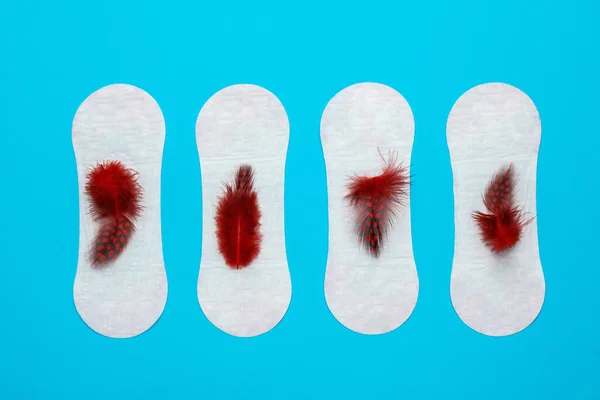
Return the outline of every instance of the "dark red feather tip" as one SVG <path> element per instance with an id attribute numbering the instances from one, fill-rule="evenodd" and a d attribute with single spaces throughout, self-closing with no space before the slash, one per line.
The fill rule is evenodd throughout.
<path id="1" fill-rule="evenodd" d="M 248 165 L 242 165 L 237 170 L 233 182 L 224 184 L 223 194 L 218 200 L 215 219 L 216 223 L 216 233 L 219 251 L 228 266 L 235 269 L 239 269 L 250 265 L 256 258 L 260 252 L 262 237 L 260 230 L 261 211 L 258 202 L 258 195 L 254 188 L 254 169 Z"/>
<path id="2" fill-rule="evenodd" d="M 376 176 L 352 176 L 347 186 L 347 193 L 344 198 L 351 210 L 351 218 L 352 228 L 358 240 L 359 246 L 365 250 L 372 256 L 376 258 L 380 255 L 390 229 L 396 221 L 399 209 L 403 204 L 408 192 L 408 187 L 410 183 L 410 179 L 407 168 L 398 163 L 396 154 L 392 153 L 387 161 L 382 157 L 384 165 L 380 174 Z"/>
<path id="3" fill-rule="evenodd" d="M 94 267 L 107 265 L 115 261 L 128 245 L 135 230 L 135 223 L 142 210 L 140 203 L 143 190 L 139 184 L 137 172 L 127 168 L 124 164 L 118 161 L 106 161 L 96 165 L 93 169 L 88 172 L 85 192 L 90 200 L 90 212 L 94 220 L 100 225 L 88 254 L 89 261 Z"/>
<path id="4" fill-rule="evenodd" d="M 479 227 L 481 240 L 494 253 L 498 253 L 503 252 L 515 246 L 521 239 L 524 227 L 531 222 L 533 218 L 527 219 L 519 206 L 515 205 L 516 180 L 513 165 L 507 165 L 496 172 L 485 189 L 483 200 L 487 213 L 476 211 L 471 214 Z"/>

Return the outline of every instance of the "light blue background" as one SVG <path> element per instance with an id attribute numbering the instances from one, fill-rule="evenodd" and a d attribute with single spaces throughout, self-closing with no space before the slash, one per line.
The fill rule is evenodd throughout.
<path id="1" fill-rule="evenodd" d="M 232 2 L 100 0 L 4 1 L 0 6 L 0 307 L 0 399 L 9 399 L 527 399 L 600 399 L 598 313 L 600 304 L 598 246 L 598 175 L 600 139 L 597 122 L 600 60 L 598 56 L 600 3 L 596 0 L 500 0 L 324 2 Z M 461 322 L 450 305 L 449 284 L 453 252 L 453 205 L 451 168 L 445 138 L 445 120 L 455 100 L 470 87 L 495 80 L 515 85 L 531 97 L 541 113 L 543 134 L 538 171 L 538 218 L 540 249 L 547 285 L 547 297 L 541 315 L 530 328 L 509 338 L 491 338 L 476 333 Z M 405 326 L 385 336 L 361 336 L 346 329 L 329 314 L 322 291 L 327 253 L 327 209 L 325 168 L 319 138 L 320 115 L 330 98 L 346 86 L 363 81 L 383 82 L 401 92 L 411 105 L 416 120 L 412 199 L 413 241 L 421 287 L 417 307 Z M 168 303 L 160 320 L 149 332 L 129 340 L 110 340 L 91 331 L 77 315 L 72 298 L 78 243 L 78 210 L 76 166 L 71 141 L 71 123 L 78 106 L 92 92 L 111 83 L 129 83 L 148 91 L 162 107 L 168 131 L 163 161 L 162 202 L 164 253 L 169 283 Z M 197 114 L 207 98 L 224 87 L 240 83 L 260 84 L 278 96 L 289 114 L 291 134 L 286 171 L 286 241 L 293 286 L 292 304 L 282 322 L 266 335 L 250 339 L 232 338 L 211 325 L 198 308 L 196 287 L 201 245 L 201 189 L 194 131 Z"/>

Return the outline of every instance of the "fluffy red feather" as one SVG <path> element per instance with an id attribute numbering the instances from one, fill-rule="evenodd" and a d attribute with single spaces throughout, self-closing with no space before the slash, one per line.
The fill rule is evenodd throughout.
<path id="1" fill-rule="evenodd" d="M 521 239 L 524 227 L 532 220 L 526 218 L 521 208 L 515 204 L 516 181 L 513 165 L 507 165 L 496 172 L 485 189 L 483 200 L 487 213 L 477 211 L 473 212 L 473 217 L 479 227 L 481 238 L 484 244 L 490 248 L 492 252 L 497 253 L 502 252 L 511 248 Z"/>
<path id="2" fill-rule="evenodd" d="M 228 266 L 235 269 L 239 269 L 247 266 L 259 255 L 262 239 L 262 235 L 260 231 L 260 223 L 261 213 L 257 193 L 254 188 L 254 169 L 248 165 L 242 165 L 237 170 L 234 182 L 224 184 L 223 194 L 218 201 L 216 213 L 216 234 L 218 242 L 218 248 Z"/>
<path id="3" fill-rule="evenodd" d="M 387 161 L 382 157 L 384 165 L 380 174 L 376 176 L 352 176 L 347 186 L 347 192 L 345 199 L 351 210 L 351 218 L 352 228 L 358 240 L 360 246 L 375 258 L 379 257 L 387 237 L 388 232 L 395 222 L 399 208 L 403 203 L 408 193 L 408 187 L 410 183 L 410 179 L 407 168 L 398 163 L 396 154 L 391 154 Z"/>
<path id="4" fill-rule="evenodd" d="M 90 211 L 93 219 L 100 225 L 89 251 L 88 257 L 92 266 L 105 266 L 115 261 L 128 245 L 135 230 L 135 223 L 141 212 L 142 208 L 140 204 L 142 189 L 138 182 L 138 174 L 119 161 L 106 161 L 98 164 L 88 172 L 85 192 L 90 200 Z"/>

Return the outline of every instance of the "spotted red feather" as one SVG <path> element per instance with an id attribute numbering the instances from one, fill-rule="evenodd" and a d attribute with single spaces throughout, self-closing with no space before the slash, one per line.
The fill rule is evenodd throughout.
<path id="1" fill-rule="evenodd" d="M 261 212 L 258 201 L 258 195 L 254 187 L 254 169 L 249 165 L 242 165 L 237 169 L 233 183 L 225 183 L 223 193 L 218 201 L 215 219 L 216 225 L 216 234 L 219 252 L 224 258 L 226 264 L 233 269 L 238 269 L 246 267 L 252 263 L 260 253 L 262 238 L 260 227 Z"/>
<path id="2" fill-rule="evenodd" d="M 410 179 L 407 168 L 398 163 L 396 153 L 391 153 L 387 161 L 382 157 L 384 165 L 380 174 L 376 176 L 370 176 L 356 175 L 352 177 L 347 185 L 347 192 L 345 199 L 351 211 L 351 219 L 352 229 L 357 239 L 359 246 L 375 258 L 379 257 L 386 241 L 388 233 L 396 221 L 399 210 L 408 194 Z"/>
<path id="3" fill-rule="evenodd" d="M 96 165 L 88 174 L 85 191 L 90 200 L 90 209 L 93 220 L 98 223 L 99 227 L 88 253 L 88 259 L 93 267 L 110 265 L 120 256 L 127 247 L 136 229 L 135 222 L 140 215 L 142 210 L 140 203 L 143 190 L 138 182 L 138 173 L 128 168 L 119 161 L 106 161 Z"/>
<path id="4" fill-rule="evenodd" d="M 524 227 L 531 222 L 533 218 L 526 218 L 522 208 L 515 204 L 516 182 L 515 172 L 512 164 L 501 168 L 495 173 L 485 189 L 483 197 L 483 202 L 487 211 L 486 213 L 478 211 L 473 212 L 473 217 L 479 227 L 481 240 L 492 252 L 497 253 L 505 251 L 513 247 L 518 243 L 522 236 Z"/>

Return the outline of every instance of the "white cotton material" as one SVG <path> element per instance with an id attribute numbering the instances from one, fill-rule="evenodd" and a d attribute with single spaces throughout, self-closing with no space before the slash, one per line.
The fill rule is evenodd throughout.
<path id="1" fill-rule="evenodd" d="M 201 169 L 203 216 L 202 254 L 197 289 L 200 307 L 211 323 L 224 332 L 237 337 L 253 337 L 269 331 L 279 323 L 287 311 L 291 298 L 292 289 L 286 254 L 284 227 L 284 183 L 286 156 L 289 137 L 289 124 L 286 112 L 277 97 L 262 87 L 246 84 L 241 84 L 224 88 L 210 98 L 199 113 L 196 125 L 196 137 Z M 262 215 L 260 222 L 263 238 L 259 255 L 250 265 L 241 269 L 234 269 L 226 265 L 223 257 L 218 250 L 215 216 L 218 199 L 222 194 L 223 184 L 232 180 L 238 167 L 243 164 L 251 164 L 255 174 L 255 186 Z"/>
<path id="2" fill-rule="evenodd" d="M 513 163 L 516 179 L 516 204 L 521 206 L 528 217 L 536 217 L 536 176 L 538 152 L 541 138 L 541 126 L 539 114 L 532 100 L 518 88 L 502 83 L 490 83 L 475 87 L 461 96 L 452 108 L 447 123 L 447 140 L 452 164 L 455 210 L 455 248 L 451 279 L 451 297 L 454 308 L 464 323 L 476 331 L 489 336 L 507 336 L 523 330 L 533 322 L 541 310 L 545 295 L 545 282 L 538 247 L 537 218 L 524 228 L 522 239 L 511 249 L 499 254 L 494 254 L 481 242 L 479 228 L 471 216 L 474 211 L 486 212 L 482 198 L 485 189 L 492 177 L 501 167 Z"/>
<path id="3" fill-rule="evenodd" d="M 410 107 L 404 97 L 390 87 L 376 83 L 362 83 L 348 87 L 337 94 L 327 105 L 321 120 L 321 137 L 327 173 L 329 220 L 329 251 L 324 285 L 326 301 L 330 310 L 337 320 L 350 330 L 363 334 L 382 334 L 396 329 L 408 319 L 416 305 L 419 289 L 419 281 L 413 254 L 410 213 L 410 190 L 393 229 L 388 231 L 388 238 L 378 259 L 371 257 L 359 246 L 357 238 L 350 226 L 350 211 L 344 199 L 349 178 L 355 174 L 374 176 L 380 174 L 384 165 L 381 155 L 387 160 L 389 151 L 394 151 L 403 166 L 410 166 L 414 135 L 414 118 Z"/>
<path id="4" fill-rule="evenodd" d="M 79 258 L 73 292 L 76 309 L 86 324 L 99 334 L 113 338 L 128 338 L 141 334 L 153 326 L 163 312 L 167 297 L 167 281 L 162 251 L 160 205 L 161 163 L 165 136 L 165 124 L 161 110 L 153 98 L 142 90 L 130 85 L 116 84 L 107 86 L 93 93 L 81 105 L 75 115 L 72 128 L 72 138 L 78 173 L 80 220 Z M 137 229 L 128 246 L 112 265 L 99 268 L 92 267 L 87 258 L 89 250 L 99 226 L 90 216 L 90 202 L 85 192 L 87 173 L 100 162 L 109 160 L 120 161 L 127 167 L 139 172 L 139 182 L 143 189 L 141 204 L 144 210 L 136 224 Z"/>

